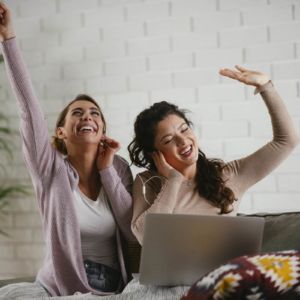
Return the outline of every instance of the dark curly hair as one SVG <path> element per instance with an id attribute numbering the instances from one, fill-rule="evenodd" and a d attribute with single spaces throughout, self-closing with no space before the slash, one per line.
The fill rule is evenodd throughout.
<path id="1" fill-rule="evenodd" d="M 177 108 L 179 107 L 165 101 L 161 101 L 154 104 L 149 108 L 142 111 L 137 117 L 134 124 L 135 137 L 129 145 L 128 149 L 131 161 L 136 166 L 145 168 L 152 171 L 157 171 L 155 164 L 151 156 L 151 152 L 155 151 L 154 142 L 157 124 L 171 114 L 179 116 L 181 118 L 191 127 L 192 123 L 186 116 L 187 111 Z M 226 166 L 222 160 L 218 159 L 208 159 L 202 151 L 198 149 L 197 171 L 195 179 L 196 183 L 196 188 L 200 196 L 204 197 L 214 206 L 220 208 L 220 214 L 226 214 L 232 211 L 232 203 L 236 200 L 233 192 L 230 188 L 226 186 L 226 182 L 223 178 L 223 171 Z"/>
<path id="2" fill-rule="evenodd" d="M 69 111 L 70 106 L 74 103 L 78 101 L 87 101 L 92 103 L 99 109 L 102 120 L 104 125 L 103 129 L 103 133 L 107 132 L 106 131 L 106 122 L 104 116 L 98 103 L 93 98 L 86 94 L 79 94 L 70 102 L 68 104 L 61 112 L 58 117 L 56 123 L 55 128 L 55 132 L 59 127 L 63 127 L 65 124 L 65 120 L 66 116 Z M 54 148 L 64 155 L 67 155 L 67 149 L 65 144 L 63 140 L 57 137 L 56 132 L 55 133 L 52 137 L 52 144 Z"/>

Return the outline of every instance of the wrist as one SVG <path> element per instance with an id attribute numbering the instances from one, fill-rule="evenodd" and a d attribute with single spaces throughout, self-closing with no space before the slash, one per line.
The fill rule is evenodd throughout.
<path id="1" fill-rule="evenodd" d="M 262 87 L 270 81 L 269 77 L 268 76 L 264 76 L 266 77 L 262 78 L 255 84 L 256 88 L 258 88 L 258 89 Z"/>
<path id="2" fill-rule="evenodd" d="M 14 34 L 5 34 L 0 37 L 0 41 L 3 42 L 7 40 L 9 40 L 14 38 L 17 36 Z"/>
<path id="3" fill-rule="evenodd" d="M 106 169 L 111 167 L 113 165 L 111 164 L 106 164 L 108 165 L 104 165 L 98 166 L 98 171 L 102 171 Z"/>
<path id="4" fill-rule="evenodd" d="M 271 80 L 268 81 L 268 82 L 263 85 L 260 86 L 255 88 L 254 95 L 255 95 L 259 93 L 261 93 L 273 87 L 273 84 Z"/>
<path id="5" fill-rule="evenodd" d="M 101 161 L 99 162 L 97 166 L 98 170 L 101 171 L 110 167 L 113 165 L 113 159 L 109 159 L 111 160 Z"/>

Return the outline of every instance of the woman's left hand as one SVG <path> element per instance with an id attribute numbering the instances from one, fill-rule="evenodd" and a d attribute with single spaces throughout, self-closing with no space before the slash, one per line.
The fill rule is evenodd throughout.
<path id="1" fill-rule="evenodd" d="M 115 153 L 120 149 L 120 143 L 106 136 L 101 139 L 101 142 L 98 149 L 98 153 L 97 166 L 98 170 L 102 170 L 111 166 L 112 166 Z"/>
<path id="2" fill-rule="evenodd" d="M 268 75 L 261 72 L 250 70 L 245 68 L 238 65 L 234 67 L 238 70 L 224 68 L 219 71 L 220 74 L 226 77 L 228 77 L 239 81 L 244 83 L 248 85 L 252 85 L 256 87 L 259 87 L 265 84 L 269 81 L 269 79 Z"/>

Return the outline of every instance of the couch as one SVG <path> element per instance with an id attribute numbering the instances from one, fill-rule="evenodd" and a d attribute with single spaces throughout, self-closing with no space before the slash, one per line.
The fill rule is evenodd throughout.
<path id="1" fill-rule="evenodd" d="M 262 253 L 275 251 L 296 249 L 300 251 L 300 212 L 290 212 L 292 213 L 264 214 L 260 214 L 246 215 L 249 216 L 259 216 L 265 218 L 265 225 L 262 246 Z M 128 265 L 131 273 L 138 273 L 140 252 L 141 248 L 137 243 L 128 245 L 126 253 Z M 0 287 L 10 283 L 21 282 L 27 282 L 34 281 L 34 277 L 29 277 L 25 278 L 15 278 L 3 280 L 0 280 Z M 123 299 L 120 294 L 116 299 Z M 73 296 L 71 297 L 61 297 L 64 298 L 69 298 L 67 299 L 74 298 Z M 133 299 L 134 297 L 130 298 Z"/>

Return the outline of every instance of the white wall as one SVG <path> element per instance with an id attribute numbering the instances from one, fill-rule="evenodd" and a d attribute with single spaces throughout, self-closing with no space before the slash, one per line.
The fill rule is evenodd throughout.
<path id="1" fill-rule="evenodd" d="M 242 64 L 247 67 L 264 71 L 270 74 L 285 101 L 297 127 L 300 128 L 300 0 L 117 0 L 10 0 L 9 4 L 13 11 L 18 38 L 40 99 L 49 122 L 50 133 L 57 115 L 64 105 L 78 93 L 85 92 L 98 99 L 106 115 L 110 135 L 122 143 L 121 155 L 128 157 L 126 147 L 131 138 L 134 119 L 137 113 L 155 101 L 166 99 L 192 111 L 192 118 L 196 124 L 196 130 L 200 137 L 200 144 L 209 157 L 219 157 L 227 160 L 249 154 L 271 138 L 270 120 L 260 96 L 253 96 L 253 89 L 220 77 L 217 70 L 221 67 L 231 67 L 235 64 Z M 37 206 L 33 194 L 22 198 L 11 199 L 6 215 L 0 218 L 0 228 L 9 233 L 10 237 L 0 236 L 0 277 L 19 276 L 35 274 L 41 263 L 44 249 Z M 266 211 L 300 210 L 300 146 L 290 157 L 273 173 L 250 190 L 244 197 L 241 210 L 245 212 Z M 17 106 L 9 88 L 4 69 L 0 66 L 0 110 L 10 115 L 13 127 L 18 128 Z M 13 180 L 31 184 L 20 153 L 20 140 L 16 139 L 16 152 L 11 173 Z"/>

